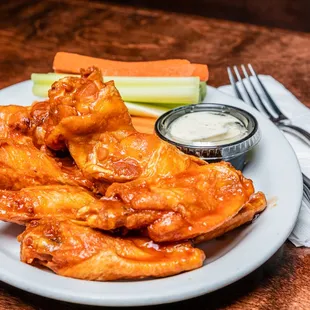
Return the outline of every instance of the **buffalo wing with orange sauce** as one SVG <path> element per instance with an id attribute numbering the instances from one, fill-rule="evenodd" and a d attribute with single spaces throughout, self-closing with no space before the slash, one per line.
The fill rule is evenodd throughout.
<path id="1" fill-rule="evenodd" d="M 149 277 L 163 277 L 173 275 L 185 271 L 201 267 L 203 263 L 205 256 L 202 250 L 192 247 L 189 242 L 160 245 L 147 238 L 139 237 L 119 237 L 111 236 L 87 227 L 80 226 L 69 221 L 58 221 L 54 219 L 47 219 L 40 221 L 35 221 L 28 224 L 24 233 L 18 237 L 21 244 L 21 260 L 25 263 L 44 266 L 63 276 L 81 279 L 103 281 L 125 279 L 139 279 Z"/>

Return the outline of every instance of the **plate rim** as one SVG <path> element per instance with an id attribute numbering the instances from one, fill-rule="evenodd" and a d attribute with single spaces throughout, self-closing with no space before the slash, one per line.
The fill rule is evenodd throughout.
<path id="1" fill-rule="evenodd" d="M 123 299 L 119 296 L 112 297 L 96 296 L 80 296 L 78 291 L 70 295 L 70 290 L 61 291 L 59 290 L 49 291 L 38 284 L 36 285 L 24 279 L 20 278 L 4 268 L 2 264 L 0 266 L 0 280 L 20 289 L 45 297 L 72 303 L 99 306 L 143 306 L 161 304 L 174 302 L 196 297 L 217 290 L 234 282 L 244 277 L 256 269 L 269 259 L 284 243 L 293 229 L 299 212 L 302 198 L 302 177 L 299 162 L 289 142 L 284 138 L 285 141 L 293 156 L 297 170 L 295 174 L 299 174 L 299 186 L 298 184 L 299 194 L 296 194 L 299 198 L 294 209 L 295 211 L 289 227 L 286 228 L 286 233 L 281 236 L 271 250 L 266 255 L 262 256 L 249 266 L 241 271 L 235 272 L 221 282 L 217 283 L 212 289 L 206 289 L 206 285 L 201 285 L 197 286 L 191 285 L 186 292 L 182 292 L 174 291 L 172 295 L 143 297 L 139 299 L 135 296 Z M 26 80 L 9 86 L 0 90 L 0 94 L 4 91 L 12 88 L 29 84 L 30 80 Z M 231 104 L 242 108 L 243 104 L 240 104 L 239 100 L 222 93 L 224 96 L 231 98 L 235 102 L 239 104 Z M 220 91 L 208 85 L 207 94 Z M 190 274 L 198 271 L 204 267 L 201 268 L 181 274 L 181 275 Z M 254 115 L 258 113 L 248 107 L 244 109 L 249 111 Z M 159 281 L 164 279 L 158 279 L 150 281 Z M 0 258 L 5 255 L 0 253 Z M 167 278 L 173 278 L 178 276 L 178 275 Z M 142 282 L 149 282 L 148 279 Z M 74 279 L 73 281 L 83 281 Z M 60 277 L 67 280 L 68 278 Z M 104 282 L 111 284 L 112 282 Z M 26 266 L 32 268 L 31 266 L 25 265 Z"/>

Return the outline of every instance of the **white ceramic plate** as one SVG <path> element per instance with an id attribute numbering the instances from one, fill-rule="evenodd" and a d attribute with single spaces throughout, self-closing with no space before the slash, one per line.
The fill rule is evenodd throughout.
<path id="1" fill-rule="evenodd" d="M 302 180 L 299 165 L 292 149 L 287 141 L 274 125 L 260 114 L 237 99 L 228 96 L 209 86 L 208 94 L 204 102 L 223 103 L 246 109 L 257 117 L 262 133 L 262 139 L 260 143 L 255 149 L 253 160 L 245 167 L 244 174 L 253 180 L 257 190 L 265 192 L 268 199 L 276 199 L 276 206 L 270 205 L 256 221 L 231 233 L 226 237 L 206 243 L 201 246 L 206 251 L 207 259 L 203 267 L 196 270 L 167 278 L 141 281 L 111 282 L 94 282 L 78 280 L 58 276 L 48 271 L 41 270 L 20 262 L 19 257 L 19 244 L 15 238 L 23 229 L 16 225 L 0 222 L 0 280 L 27 291 L 47 297 L 75 303 L 106 306 L 134 306 L 160 304 L 183 300 L 210 292 L 225 286 L 245 276 L 260 266 L 274 254 L 286 240 L 292 230 L 298 214 L 302 195 Z M 0 91 L 0 104 L 4 105 L 11 104 L 30 105 L 35 98 L 31 94 L 31 81 L 26 81 L 6 88 Z"/>

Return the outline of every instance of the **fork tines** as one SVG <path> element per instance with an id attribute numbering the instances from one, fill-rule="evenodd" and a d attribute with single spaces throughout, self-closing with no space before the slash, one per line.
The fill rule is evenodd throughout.
<path id="1" fill-rule="evenodd" d="M 227 69 L 228 75 L 231 83 L 235 91 L 238 98 L 248 103 L 261 112 L 267 115 L 271 120 L 276 121 L 282 120 L 286 118 L 279 109 L 264 86 L 259 77 L 256 73 L 251 64 L 247 64 L 248 70 L 242 63 L 241 68 L 244 78 L 242 78 L 237 66 L 233 66 L 233 70 L 233 72 L 229 66 Z M 237 83 L 233 73 L 234 72 L 237 79 L 240 83 Z"/>

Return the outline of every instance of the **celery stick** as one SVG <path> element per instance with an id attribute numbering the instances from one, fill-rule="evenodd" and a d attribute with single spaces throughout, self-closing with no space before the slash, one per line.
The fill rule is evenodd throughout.
<path id="1" fill-rule="evenodd" d="M 118 87 L 118 89 L 123 99 L 123 100 L 131 102 L 153 103 L 160 104 L 172 103 L 187 104 L 199 103 L 199 84 L 197 84 L 197 87 L 180 87 L 176 86 L 168 88 L 160 87 L 146 87 L 142 86 L 130 87 Z"/>
<path id="2" fill-rule="evenodd" d="M 202 102 L 204 99 L 207 93 L 207 86 L 206 82 L 200 82 L 199 87 L 199 102 Z"/>
<path id="3" fill-rule="evenodd" d="M 162 107 L 169 110 L 179 107 L 185 105 L 183 104 L 170 104 L 160 105 L 160 106 L 157 104 L 150 104 L 152 103 L 148 104 L 151 106 L 158 107 Z"/>
<path id="4" fill-rule="evenodd" d="M 181 87 L 196 87 L 199 82 L 199 77 L 120 77 L 106 76 L 102 78 L 106 81 L 114 80 L 116 87 L 138 87 L 136 86 L 145 87 L 161 87 L 165 88 L 176 87 L 176 86 Z"/>
<path id="5" fill-rule="evenodd" d="M 151 103 L 164 106 L 167 104 L 186 105 L 184 104 L 198 103 L 199 99 L 199 95 L 198 91 L 192 89 L 182 88 L 175 87 L 170 89 L 164 89 L 142 88 L 136 87 L 138 88 L 120 88 L 118 89 L 123 99 L 123 100 L 131 102 Z M 50 86 L 45 84 L 34 84 L 32 90 L 34 95 L 41 97 L 47 97 Z"/>
<path id="6" fill-rule="evenodd" d="M 150 117 L 154 117 L 156 118 L 160 116 L 169 110 L 169 108 L 164 107 L 160 107 L 153 105 L 151 105 L 140 103 L 125 102 L 125 106 L 126 105 L 128 109 L 130 114 L 135 116 Z"/>
<path id="7" fill-rule="evenodd" d="M 177 86 L 180 87 L 196 87 L 197 83 L 199 83 L 199 77 L 131 77 L 105 76 L 103 78 L 105 82 L 112 80 L 115 82 L 116 87 L 135 87 L 139 86 L 144 87 L 164 87 L 168 88 Z M 58 80 L 67 76 L 74 76 L 78 77 L 79 75 L 68 74 L 48 73 L 46 74 L 34 73 L 31 75 L 31 79 L 34 83 L 47 84 L 51 84 Z"/>
<path id="8" fill-rule="evenodd" d="M 106 77 L 105 80 L 114 79 L 116 85 L 122 97 L 125 101 L 132 102 L 150 103 L 159 105 L 173 104 L 182 105 L 199 103 L 202 97 L 204 97 L 205 83 L 200 83 L 198 77 L 178 77 L 174 78 L 158 77 Z M 64 74 L 49 73 L 47 74 L 39 74 L 33 73 L 31 78 L 34 83 L 33 92 L 36 96 L 46 97 L 49 89 L 53 82 L 59 79 L 70 75 Z"/>
<path id="9" fill-rule="evenodd" d="M 50 86 L 56 81 L 62 78 L 69 76 L 74 76 L 78 77 L 78 75 L 64 74 L 51 73 L 45 74 L 36 73 L 32 73 L 31 75 L 31 79 L 34 83 L 35 84 L 45 84 Z"/>
<path id="10" fill-rule="evenodd" d="M 48 97 L 48 92 L 50 88 L 50 85 L 43 84 L 39 84 L 35 83 L 34 85 L 33 83 L 32 91 L 35 96 L 41 97 L 45 98 Z"/>

